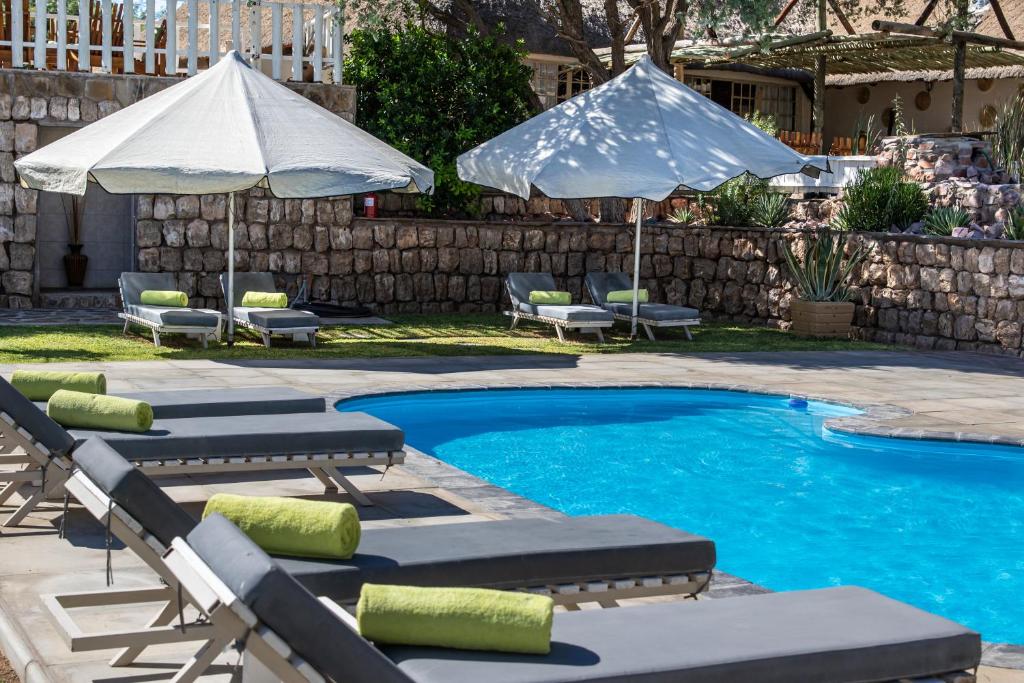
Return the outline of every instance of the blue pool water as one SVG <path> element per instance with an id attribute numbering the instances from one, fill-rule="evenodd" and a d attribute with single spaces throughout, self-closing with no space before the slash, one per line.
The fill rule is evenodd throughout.
<path id="1" fill-rule="evenodd" d="M 344 401 L 338 409 L 365 411 L 404 428 L 408 444 L 477 476 L 568 514 L 633 513 L 715 539 L 721 569 L 779 591 L 845 584 L 864 585 L 978 629 L 989 642 L 1024 642 L 1024 450 L 1005 447 L 849 436 L 822 430 L 829 417 L 856 414 L 855 409 L 815 402 L 800 404 L 781 397 L 741 393 L 676 389 L 538 389 L 414 393 Z"/>

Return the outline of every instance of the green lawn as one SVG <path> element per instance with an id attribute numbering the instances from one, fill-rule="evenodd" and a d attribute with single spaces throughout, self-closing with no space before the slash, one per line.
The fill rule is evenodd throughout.
<path id="1" fill-rule="evenodd" d="M 204 351 L 198 342 L 178 335 L 164 335 L 160 349 L 153 346 L 148 331 L 142 329 L 123 337 L 120 327 L 89 325 L 70 326 L 0 327 L 0 363 L 83 361 L 131 361 L 165 359 L 257 359 L 387 357 L 521 354 L 529 353 L 716 352 L 872 349 L 890 348 L 882 345 L 851 341 L 822 341 L 802 339 L 777 330 L 712 323 L 696 329 L 692 343 L 679 330 L 660 331 L 657 343 L 644 340 L 629 342 L 627 328 L 618 323 L 603 345 L 592 342 L 593 336 L 570 335 L 568 343 L 559 343 L 551 327 L 525 323 L 515 332 L 508 331 L 508 319 L 498 315 L 404 315 L 392 317 L 393 325 L 333 327 L 321 332 L 316 349 L 275 337 L 273 348 L 267 351 L 253 334 L 239 330 L 233 349 L 221 342 Z"/>

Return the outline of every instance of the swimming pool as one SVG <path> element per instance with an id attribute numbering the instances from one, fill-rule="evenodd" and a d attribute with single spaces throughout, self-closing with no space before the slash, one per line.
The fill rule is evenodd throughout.
<path id="1" fill-rule="evenodd" d="M 404 428 L 408 444 L 476 476 L 568 514 L 633 513 L 715 539 L 721 569 L 778 591 L 846 584 L 864 585 L 978 629 L 988 642 L 1024 642 L 1024 450 L 1007 447 L 841 435 L 822 428 L 827 418 L 856 414 L 856 409 L 817 402 L 795 403 L 783 397 L 723 391 L 645 388 L 641 389 L 547 389 L 426 392 L 356 399 L 338 403 L 339 410 L 363 410 Z"/>

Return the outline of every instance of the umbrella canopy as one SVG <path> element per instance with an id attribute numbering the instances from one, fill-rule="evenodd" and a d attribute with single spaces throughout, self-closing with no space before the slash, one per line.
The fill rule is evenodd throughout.
<path id="1" fill-rule="evenodd" d="M 90 180 L 112 193 L 143 193 L 196 194 L 229 193 L 228 225 L 233 234 L 234 192 L 256 187 L 268 188 L 277 198 L 315 198 L 385 190 L 432 193 L 434 172 L 352 124 L 249 66 L 234 50 L 212 68 L 85 127 L 14 162 L 23 185 L 39 190 L 83 195 Z M 233 290 L 228 286 L 229 342 L 233 331 Z M 233 281 L 234 261 L 234 238 L 229 239 L 228 275 Z"/>
<path id="2" fill-rule="evenodd" d="M 361 193 L 383 189 L 432 192 L 433 171 L 251 67 L 233 50 L 212 68 L 85 127 L 16 161 L 22 184 L 34 189 L 83 195 L 90 179 L 112 193 L 210 194 L 230 192 L 265 186 L 278 198 L 307 198 Z"/>
<path id="3" fill-rule="evenodd" d="M 819 169 L 810 157 L 803 156 L 745 120 L 667 75 L 646 55 L 626 72 L 545 112 L 463 154 L 458 158 L 458 173 L 462 179 L 529 198 L 531 185 L 549 197 L 562 199 L 608 197 L 639 198 L 660 202 L 681 186 L 705 192 L 745 172 L 764 178 L 787 173 L 806 172 L 816 177 Z"/>
<path id="4" fill-rule="evenodd" d="M 663 72 L 646 55 L 626 72 L 529 120 L 461 155 L 457 160 L 459 178 L 528 198 L 533 186 L 549 197 L 561 199 L 615 197 L 662 201 L 681 186 L 706 192 L 746 172 L 762 178 L 800 172 L 816 177 L 820 171 L 828 171 L 827 165 L 798 153 L 750 123 Z M 633 316 L 633 332 L 635 336 L 638 301 L 641 206 L 637 207 Z"/>

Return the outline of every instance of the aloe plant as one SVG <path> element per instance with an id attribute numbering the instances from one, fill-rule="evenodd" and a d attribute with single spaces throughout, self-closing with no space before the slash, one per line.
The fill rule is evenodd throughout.
<path id="1" fill-rule="evenodd" d="M 832 232 L 822 232 L 808 239 L 807 251 L 802 261 L 797 258 L 788 242 L 783 240 L 783 252 L 787 266 L 795 282 L 801 300 L 816 302 L 843 302 L 849 299 L 848 281 L 851 273 L 868 257 L 871 251 L 860 245 L 844 262 L 845 238 Z"/>
<path id="2" fill-rule="evenodd" d="M 697 213 L 688 207 L 681 207 L 675 209 L 668 217 L 669 221 L 674 223 L 681 224 L 685 226 L 689 226 L 697 221 Z"/>
<path id="3" fill-rule="evenodd" d="M 924 230 L 927 234 L 939 236 L 951 236 L 955 228 L 968 226 L 971 222 L 971 215 L 961 207 L 958 205 L 949 207 L 934 207 L 924 216 Z"/>
<path id="4" fill-rule="evenodd" d="M 750 219 L 756 226 L 771 228 L 782 226 L 789 218 L 788 197 L 782 193 L 770 192 L 752 200 L 750 208 Z"/>

